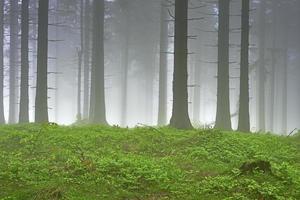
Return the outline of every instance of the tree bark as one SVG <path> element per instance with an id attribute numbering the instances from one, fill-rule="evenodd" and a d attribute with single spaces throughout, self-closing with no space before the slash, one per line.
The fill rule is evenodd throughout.
<path id="1" fill-rule="evenodd" d="M 38 17 L 38 38 L 37 61 L 37 82 L 36 89 L 35 112 L 35 122 L 40 123 L 44 123 L 49 121 L 48 116 L 48 95 L 47 81 L 48 59 L 48 18 L 49 0 L 39 0 Z"/>
<path id="2" fill-rule="evenodd" d="M 29 96 L 28 92 L 29 86 L 29 60 L 28 56 L 29 48 L 29 39 L 28 41 L 29 35 L 29 0 L 22 0 L 22 9 L 21 30 L 21 77 L 20 98 L 20 102 L 19 119 L 19 123 L 29 123 Z"/>
<path id="3" fill-rule="evenodd" d="M 188 77 L 187 66 L 188 46 L 187 48 L 188 27 L 188 1 L 184 0 L 175 0 L 175 33 L 174 50 L 175 52 L 174 59 L 173 88 L 173 101 L 172 116 L 170 122 L 170 126 L 175 128 L 182 129 L 191 129 L 192 127 L 189 117 L 188 110 L 188 98 L 187 83 Z"/>
<path id="4" fill-rule="evenodd" d="M 90 46 L 91 24 L 90 19 L 91 21 L 91 16 L 90 11 L 91 11 L 90 7 L 90 3 L 89 0 L 85 0 L 85 7 L 84 26 L 84 50 L 83 52 L 84 58 L 83 81 L 83 117 L 84 119 L 88 119 L 89 115 L 89 86 L 90 68 Z"/>
<path id="5" fill-rule="evenodd" d="M 94 93 L 94 97 L 91 97 L 91 108 L 94 110 L 90 112 L 91 114 L 90 119 L 92 123 L 106 125 L 107 123 L 106 119 L 105 96 L 105 85 L 104 62 L 104 0 L 94 0 L 93 5 L 93 43 L 92 66 L 92 71 L 95 75 L 92 74 L 92 88 Z"/>
<path id="6" fill-rule="evenodd" d="M 4 104 L 3 100 L 4 96 L 3 87 L 4 89 L 4 0 L 0 0 L 0 124 L 5 124 L 4 109 Z"/>
<path id="7" fill-rule="evenodd" d="M 257 131 L 265 131 L 265 76 L 265 25 L 265 19 L 266 1 L 261 1 L 261 5 L 259 15 L 259 22 L 260 20 L 259 29 L 259 67 L 257 71 L 257 104 Z"/>
<path id="8" fill-rule="evenodd" d="M 250 126 L 249 105 L 249 13 L 250 5 L 249 0 L 242 0 L 242 23 L 241 28 L 242 26 L 241 47 L 241 57 L 240 82 L 240 92 L 239 111 L 238 130 L 244 132 L 250 132 Z"/>
<path id="9" fill-rule="evenodd" d="M 18 2 L 14 0 L 10 0 L 10 52 L 9 61 L 10 65 L 9 74 L 9 115 L 8 123 L 12 124 L 17 122 L 17 90 L 17 84 L 16 86 L 17 80 L 16 75 L 17 71 L 18 61 Z"/>
<path id="10" fill-rule="evenodd" d="M 229 83 L 229 20 L 230 4 L 230 0 L 219 0 L 219 19 L 218 42 L 218 59 L 217 92 L 217 110 L 216 117 L 215 128 L 225 130 L 232 130 L 231 124 L 230 109 Z"/>
<path id="11" fill-rule="evenodd" d="M 159 71 L 159 92 L 158 113 L 158 120 L 157 122 L 158 126 L 162 126 L 167 125 L 167 78 L 168 62 L 168 58 L 167 54 L 168 50 L 168 21 L 167 23 L 168 16 L 168 12 L 167 8 L 165 4 L 166 0 L 162 0 L 161 5 L 161 19 L 160 23 L 161 27 L 160 32 L 160 55 L 159 66 L 160 64 Z"/>

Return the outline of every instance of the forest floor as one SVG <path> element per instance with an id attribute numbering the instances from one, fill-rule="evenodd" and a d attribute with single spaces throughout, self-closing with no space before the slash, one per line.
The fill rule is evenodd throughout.
<path id="1" fill-rule="evenodd" d="M 63 199 L 86 200 L 156 200 L 170 199 L 174 200 L 249 199 L 269 200 L 278 199 L 300 199 L 300 134 L 289 137 L 283 137 L 266 134 L 249 134 L 234 132 L 222 132 L 215 130 L 199 130 L 183 131 L 167 128 L 153 128 L 149 127 L 129 129 L 124 129 L 117 127 L 83 126 L 60 127 L 56 125 L 29 125 L 0 126 L 0 200 L 7 200 L 54 200 Z"/>

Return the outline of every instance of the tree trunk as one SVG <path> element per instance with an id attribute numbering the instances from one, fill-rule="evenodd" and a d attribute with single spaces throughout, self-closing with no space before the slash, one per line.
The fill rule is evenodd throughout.
<path id="1" fill-rule="evenodd" d="M 90 10 L 91 12 L 89 0 L 85 0 L 85 14 L 84 19 L 85 17 L 84 28 L 84 50 L 83 52 L 84 58 L 83 81 L 83 117 L 84 119 L 88 119 L 89 113 L 89 86 L 90 68 L 90 37 L 91 33 L 90 28 L 91 30 L 91 24 L 90 19 L 91 21 L 91 17 Z"/>
<path id="2" fill-rule="evenodd" d="M 49 0 L 39 0 L 38 17 L 38 38 L 37 61 L 37 78 L 35 108 L 35 122 L 39 123 L 43 123 L 48 122 L 48 106 L 47 77 L 48 45 L 48 16 Z"/>
<path id="3" fill-rule="evenodd" d="M 161 19 L 160 24 L 161 22 L 160 37 L 160 61 L 159 66 L 160 64 L 159 71 L 159 92 L 158 113 L 158 120 L 157 122 L 158 126 L 162 126 L 167 125 L 167 81 L 168 59 L 168 54 L 167 56 L 168 48 L 168 21 L 167 23 L 168 15 L 168 11 L 166 6 L 164 3 L 167 1 L 163 0 L 162 0 L 161 5 Z"/>
<path id="4" fill-rule="evenodd" d="M 4 0 L 0 0 L 0 124 L 4 124 L 5 123 L 4 110 L 4 104 L 3 100 L 4 94 L 3 90 L 4 86 Z"/>
<path id="5" fill-rule="evenodd" d="M 17 122 L 17 90 L 17 84 L 16 86 L 17 80 L 16 75 L 17 71 L 18 61 L 18 2 L 15 0 L 10 0 L 10 53 L 9 62 L 10 64 L 9 75 L 9 118 L 8 123 L 12 124 Z"/>
<path id="6" fill-rule="evenodd" d="M 82 61 L 84 45 L 84 40 L 83 21 L 83 13 L 84 9 L 83 6 L 84 4 L 83 0 L 81 0 L 80 3 L 80 40 L 80 49 L 78 49 L 78 75 L 77 79 L 78 83 L 77 88 L 77 120 L 80 121 L 82 120 L 82 114 L 81 107 L 82 109 L 81 101 L 81 97 L 82 73 Z"/>
<path id="7" fill-rule="evenodd" d="M 225 130 L 232 130 L 231 124 L 230 107 L 229 84 L 229 20 L 230 4 L 230 0 L 219 0 L 219 19 L 218 42 L 218 59 L 217 92 L 217 110 L 216 117 L 215 128 Z"/>
<path id="8" fill-rule="evenodd" d="M 105 96 L 105 85 L 104 62 L 104 0 L 94 0 L 93 5 L 93 47 L 92 62 L 92 66 L 93 70 L 91 71 L 96 75 L 92 75 L 92 83 L 94 95 L 93 100 L 91 96 L 91 108 L 93 109 L 90 119 L 92 123 L 106 125 L 107 123 L 106 119 Z"/>
<path id="9" fill-rule="evenodd" d="M 21 31 L 21 74 L 20 101 L 19 122 L 20 123 L 29 123 L 29 96 L 28 92 L 29 86 L 29 60 L 28 56 L 29 48 L 29 43 L 28 39 L 29 35 L 29 0 L 22 0 L 22 10 Z"/>
<path id="10" fill-rule="evenodd" d="M 187 82 L 188 78 L 187 65 L 187 61 L 188 49 L 187 45 L 188 29 L 188 1 L 184 0 L 175 0 L 175 34 L 174 49 L 175 53 L 174 58 L 174 63 L 173 86 L 173 101 L 172 116 L 170 122 L 170 126 L 181 129 L 191 129 L 192 127 L 189 117 L 188 110 L 188 101 Z"/>
<path id="11" fill-rule="evenodd" d="M 239 113 L 238 130 L 244 132 L 250 132 L 250 127 L 249 106 L 249 11 L 250 5 L 249 0 L 242 0 L 242 23 L 241 50 L 241 62 L 240 83 L 240 90 Z"/>
<path id="12" fill-rule="evenodd" d="M 277 0 L 274 0 L 272 3 L 272 17 L 273 19 L 272 23 L 273 27 L 272 34 L 272 48 L 271 57 L 272 61 L 271 66 L 271 70 L 270 92 L 270 110 L 269 115 L 270 125 L 270 131 L 274 131 L 275 127 L 274 126 L 274 121 L 275 97 L 275 78 L 277 62 L 277 56 L 278 56 L 277 52 L 277 47 L 276 43 L 277 39 L 277 16 L 278 12 L 277 5 Z"/>
<path id="13" fill-rule="evenodd" d="M 257 104 L 257 131 L 265 131 L 265 76 L 265 25 L 265 13 L 266 1 L 261 1 L 261 4 L 259 18 L 260 23 L 259 28 L 259 67 L 257 71 Z"/>
<path id="14" fill-rule="evenodd" d="M 124 32 L 124 41 L 123 45 L 121 58 L 122 74 L 122 80 L 121 99 L 121 121 L 120 123 L 123 127 L 127 125 L 128 103 L 128 75 L 129 55 L 129 45 L 130 35 L 129 21 L 128 2 L 126 1 L 121 1 L 121 6 L 124 11 L 123 12 L 123 16 L 122 29 Z"/>

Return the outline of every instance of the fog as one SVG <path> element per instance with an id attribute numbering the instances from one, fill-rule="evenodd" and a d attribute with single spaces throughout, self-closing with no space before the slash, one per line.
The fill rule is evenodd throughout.
<path id="1" fill-rule="evenodd" d="M 104 2 L 103 38 L 104 48 L 104 113 L 108 124 L 131 127 L 141 125 L 153 126 L 169 124 L 172 115 L 174 98 L 173 87 L 175 41 L 176 35 L 174 23 L 176 18 L 175 1 L 171 0 L 113 0 Z M 249 111 L 251 131 L 268 131 L 280 134 L 288 134 L 300 126 L 300 78 L 300 23 L 300 0 L 250 0 L 249 19 L 250 30 L 249 35 Z M 97 107 L 91 108 L 91 79 L 95 75 L 95 86 L 98 82 L 97 67 L 94 72 L 92 65 L 98 65 L 92 60 L 102 56 L 97 54 L 95 43 L 100 44 L 95 38 L 95 18 L 95 6 L 92 0 L 49 0 L 48 19 L 48 48 L 47 88 L 49 121 L 67 125 L 78 123 L 89 123 L 89 116 Z M 188 112 L 190 121 L 194 127 L 215 127 L 218 100 L 221 106 L 225 98 L 217 98 L 218 84 L 218 62 L 220 51 L 219 8 L 218 0 L 188 0 L 187 36 L 188 52 L 187 72 Z M 20 99 L 21 63 L 22 7 L 23 1 L 3 0 L 4 4 L 3 30 L 4 74 L 3 98 L 4 115 L 7 123 L 18 123 Z M 241 38 L 242 0 L 225 1 L 230 3 L 229 17 L 229 100 L 232 129 L 238 128 L 240 98 Z M 38 37 L 38 18 L 39 0 L 29 0 L 29 33 L 28 37 L 29 83 L 29 122 L 35 122 L 36 108 Z M 166 111 L 165 122 L 158 123 L 160 105 Z M 15 115 L 15 120 L 9 121 L 9 115 Z M 17 96 L 11 96 L 14 89 Z M 18 2 L 15 8 L 12 2 Z M 13 67 L 16 73 L 10 73 Z M 100 91 L 99 98 L 103 96 Z"/>

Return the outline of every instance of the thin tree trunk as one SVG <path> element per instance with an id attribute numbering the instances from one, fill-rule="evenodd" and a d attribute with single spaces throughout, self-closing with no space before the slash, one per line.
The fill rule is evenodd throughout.
<path id="1" fill-rule="evenodd" d="M 250 5 L 249 0 L 242 0 L 242 23 L 241 50 L 241 59 L 240 86 L 239 117 L 238 126 L 238 130 L 244 132 L 250 132 L 250 126 L 249 105 L 249 11 Z"/>
<path id="2" fill-rule="evenodd" d="M 18 2 L 15 0 L 10 0 L 10 52 L 9 61 L 10 65 L 9 74 L 9 115 L 8 123 L 12 124 L 17 122 L 17 91 L 16 93 L 17 85 L 16 87 L 17 80 L 16 75 L 17 71 L 18 59 Z"/>
<path id="3" fill-rule="evenodd" d="M 191 129 L 192 127 L 189 117 L 188 110 L 188 99 L 187 82 L 188 78 L 187 65 L 187 59 L 188 49 L 187 45 L 188 29 L 188 1 L 175 0 L 175 35 L 174 48 L 175 52 L 174 59 L 173 89 L 173 103 L 172 116 L 170 122 L 170 126 L 181 129 Z"/>
<path id="4" fill-rule="evenodd" d="M 123 12 L 123 16 L 124 18 L 122 23 L 123 27 L 122 28 L 124 32 L 124 41 L 122 51 L 121 59 L 122 59 L 121 63 L 122 69 L 122 80 L 121 99 L 121 121 L 120 123 L 123 127 L 127 125 L 128 104 L 128 75 L 129 55 L 129 46 L 130 34 L 129 21 L 128 2 L 126 1 L 121 1 L 121 6 L 124 11 Z"/>
<path id="5" fill-rule="evenodd" d="M 274 131 L 274 112 L 275 106 L 274 108 L 275 102 L 275 73 L 277 62 L 277 50 L 276 46 L 277 34 L 277 10 L 277 0 L 274 0 L 272 3 L 272 16 L 273 20 L 272 25 L 273 23 L 272 40 L 272 44 L 273 48 L 271 53 L 272 61 L 271 67 L 271 71 L 270 91 L 270 110 L 269 114 L 270 120 L 270 130 L 273 131 Z"/>
<path id="6" fill-rule="evenodd" d="M 257 82 L 258 80 L 257 89 L 257 101 L 257 131 L 265 131 L 265 76 L 265 26 L 265 13 L 266 1 L 261 1 L 261 4 L 259 18 L 260 22 L 259 29 L 259 67 L 257 71 Z"/>
<path id="7" fill-rule="evenodd" d="M 83 52 L 84 58 L 83 81 L 83 117 L 84 119 L 88 119 L 89 113 L 89 87 L 90 67 L 90 37 L 91 33 L 90 28 L 91 30 L 91 24 L 90 19 L 91 21 L 91 16 L 90 11 L 91 11 L 90 7 L 90 3 L 89 0 L 85 0 L 85 7 L 84 26 L 84 50 Z"/>
<path id="8" fill-rule="evenodd" d="M 161 17 L 160 21 L 161 25 L 160 34 L 160 61 L 159 66 L 160 64 L 159 71 L 159 92 L 158 113 L 158 120 L 157 125 L 162 126 L 167 125 L 167 79 L 168 59 L 168 54 L 167 56 L 168 48 L 168 21 L 167 23 L 168 15 L 168 11 L 166 6 L 164 3 L 167 1 L 163 0 L 162 0 L 161 11 Z"/>
<path id="9" fill-rule="evenodd" d="M 82 117 L 81 108 L 81 77 L 82 71 L 81 73 L 82 69 L 82 52 L 80 48 L 77 53 L 78 53 L 78 73 L 77 82 L 78 80 L 77 87 L 77 120 L 80 121 L 81 121 Z"/>
<path id="10" fill-rule="evenodd" d="M 91 108 L 93 109 L 92 114 L 90 117 L 91 122 L 93 123 L 106 125 L 107 123 L 106 119 L 105 96 L 105 88 L 104 83 L 105 85 L 104 62 L 104 0 L 98 0 L 93 2 L 93 47 L 92 62 L 92 66 L 93 70 L 91 71 L 96 75 L 92 75 L 92 83 L 94 95 L 93 100 L 91 96 Z"/>
<path id="11" fill-rule="evenodd" d="M 20 123 L 29 123 L 29 96 L 28 92 L 29 86 L 29 60 L 28 56 L 29 48 L 29 43 L 28 39 L 29 35 L 29 0 L 22 0 L 22 11 L 21 32 L 21 74 L 20 101 L 19 122 Z"/>
<path id="12" fill-rule="evenodd" d="M 4 104 L 3 100 L 4 94 L 3 90 L 4 86 L 4 0 L 0 0 L 0 124 L 4 124 L 5 123 L 4 110 Z"/>
<path id="13" fill-rule="evenodd" d="M 282 133 L 284 134 L 288 134 L 287 129 L 287 108 L 288 104 L 287 99 L 288 95 L 287 78 L 288 59 L 288 51 L 286 46 L 285 45 L 283 52 L 283 75 L 282 73 L 283 80 L 282 93 L 283 91 L 282 98 Z"/>
<path id="14" fill-rule="evenodd" d="M 218 81 L 217 88 L 217 110 L 216 117 L 215 128 L 225 130 L 232 130 L 231 123 L 230 109 L 229 84 L 229 20 L 230 4 L 230 0 L 219 0 L 219 19 L 218 42 L 218 70 L 217 83 Z"/>
<path id="15" fill-rule="evenodd" d="M 82 73 L 82 61 L 84 45 L 84 39 L 83 22 L 83 17 L 84 10 L 83 6 L 84 4 L 83 0 L 81 0 L 80 5 L 80 43 L 80 49 L 78 49 L 78 75 L 77 79 L 78 83 L 77 88 L 77 120 L 80 121 L 82 120 L 82 114 L 81 107 L 82 109 L 81 101 L 81 97 Z"/>
<path id="16" fill-rule="evenodd" d="M 35 112 L 35 122 L 40 123 L 48 122 L 48 102 L 47 81 L 48 47 L 48 16 L 49 0 L 39 0 L 38 17 L 38 38 L 37 61 L 37 84 L 36 89 Z"/>

